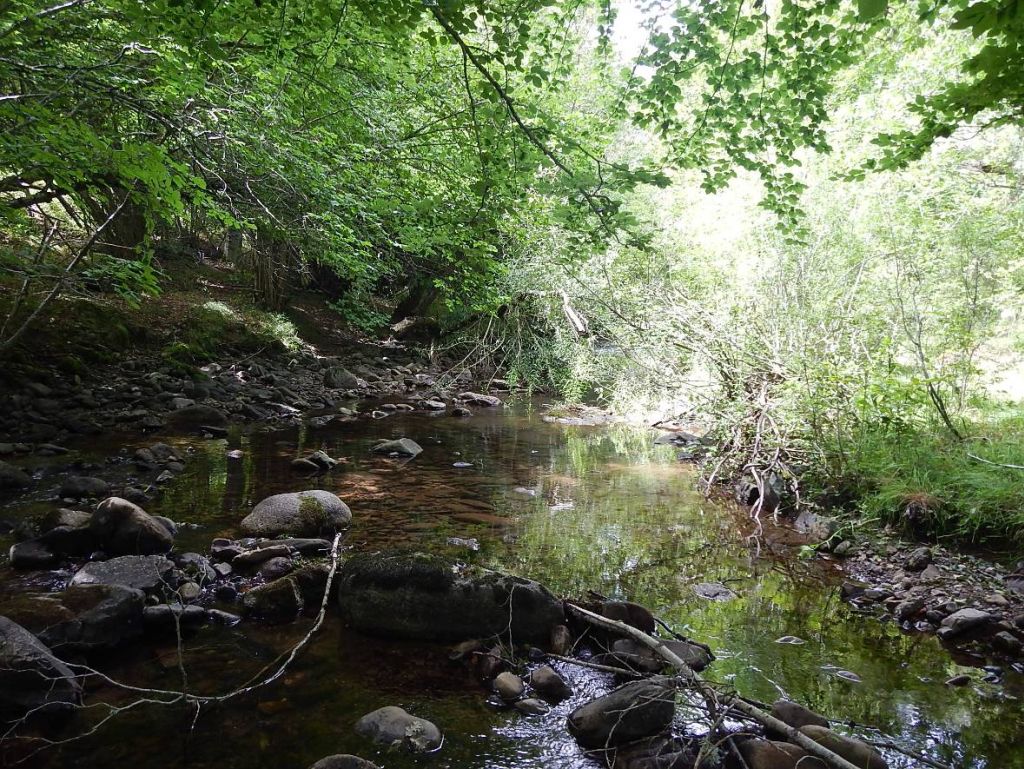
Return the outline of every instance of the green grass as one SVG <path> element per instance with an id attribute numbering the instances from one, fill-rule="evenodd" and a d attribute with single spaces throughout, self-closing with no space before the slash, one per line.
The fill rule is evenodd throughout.
<path id="1" fill-rule="evenodd" d="M 1004 412 L 981 418 L 966 427 L 967 440 L 961 443 L 936 425 L 891 432 L 868 430 L 858 435 L 846 453 L 845 474 L 850 493 L 857 499 L 861 513 L 910 530 L 913 534 L 977 542 L 999 540 L 1009 544 L 1024 544 L 1024 469 L 992 465 L 973 459 L 971 455 L 1002 465 L 1024 465 L 1024 416 L 1008 416 Z"/>

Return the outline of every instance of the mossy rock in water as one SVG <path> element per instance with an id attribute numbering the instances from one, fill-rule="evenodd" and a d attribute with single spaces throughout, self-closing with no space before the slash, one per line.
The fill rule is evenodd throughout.
<path id="1" fill-rule="evenodd" d="M 377 553 L 356 556 L 342 565 L 338 577 L 339 606 L 343 617 L 355 630 L 390 637 L 444 641 L 510 635 L 513 642 L 547 643 L 552 627 L 565 621 L 562 602 L 538 582 L 473 566 L 466 566 L 439 556 L 420 553 Z"/>
<path id="2" fill-rule="evenodd" d="M 352 515 L 347 505 L 332 493 L 322 490 L 312 490 L 274 495 L 261 501 L 241 523 L 242 530 L 251 535 L 272 537 L 280 535 L 297 536 L 316 536 L 322 533 L 331 533 L 347 527 L 351 522 Z"/>

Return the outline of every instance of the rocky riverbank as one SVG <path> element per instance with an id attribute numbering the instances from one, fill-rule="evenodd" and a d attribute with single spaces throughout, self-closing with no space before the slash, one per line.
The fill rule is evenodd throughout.
<path id="1" fill-rule="evenodd" d="M 116 364 L 90 371 L 89 378 L 26 369 L 22 378 L 15 372 L 6 372 L 15 383 L 0 394 L 0 455 L 61 453 L 60 443 L 78 436 L 93 436 L 118 431 L 223 434 L 228 424 L 251 422 L 283 424 L 313 415 L 321 421 L 357 417 L 351 406 L 359 400 L 381 400 L 381 405 L 367 413 L 367 417 L 384 418 L 401 407 L 468 415 L 474 407 L 500 406 L 501 398 L 490 393 L 508 392 L 510 385 L 496 378 L 484 383 L 485 392 L 472 392 L 469 374 L 445 375 L 415 353 L 401 348 L 354 349 L 342 356 L 322 356 L 305 347 L 289 354 L 252 356 L 244 360 L 209 363 L 188 374 L 154 356 L 127 357 Z M 24 485 L 24 480 L 8 469 L 0 471 L 0 489 Z"/>
<path id="2" fill-rule="evenodd" d="M 999 682 L 1005 665 L 1013 665 L 1018 672 L 1024 671 L 1024 560 L 1011 569 L 985 558 L 938 545 L 902 541 L 890 531 L 872 531 L 849 525 L 844 519 L 806 508 L 776 513 L 775 518 L 805 538 L 805 553 L 832 562 L 849 578 L 842 584 L 841 597 L 857 610 L 883 621 L 897 623 L 903 631 L 936 634 L 950 653 L 984 666 L 987 681 Z M 655 443 L 676 446 L 680 461 L 691 462 L 700 458 L 711 448 L 705 440 L 674 425 L 655 437 Z M 730 490 L 737 503 L 749 510 L 759 497 L 759 491 L 752 481 L 739 479 Z M 761 516 L 779 510 L 783 489 L 767 482 Z M 971 679 L 961 675 L 950 679 L 951 685 L 963 685 Z"/>

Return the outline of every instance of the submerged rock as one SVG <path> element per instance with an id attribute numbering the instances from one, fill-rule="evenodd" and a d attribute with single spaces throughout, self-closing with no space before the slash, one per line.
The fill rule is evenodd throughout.
<path id="1" fill-rule="evenodd" d="M 414 441 L 404 437 L 399 439 L 381 442 L 377 444 L 371 449 L 374 454 L 395 455 L 410 457 L 416 457 L 423 451 L 422 447 Z"/>
<path id="2" fill-rule="evenodd" d="M 495 396 L 468 391 L 459 394 L 457 398 L 461 401 L 470 405 L 489 407 L 496 407 L 502 404 L 501 399 Z"/>
<path id="3" fill-rule="evenodd" d="M 424 752 L 437 749 L 441 745 L 442 737 L 440 730 L 432 722 L 411 715 L 398 706 L 387 706 L 374 711 L 360 718 L 355 727 L 357 733 L 379 744 L 395 747 L 404 746 L 416 752 Z"/>
<path id="4" fill-rule="evenodd" d="M 513 706 L 519 712 L 525 715 L 543 715 L 550 711 L 550 706 L 542 700 L 535 698 L 527 698 L 516 701 Z"/>
<path id="5" fill-rule="evenodd" d="M 142 631 L 142 615 L 146 596 L 141 590 L 120 585 L 92 584 L 71 586 L 59 597 L 62 605 L 71 616 L 66 620 L 48 625 L 39 632 L 39 638 L 53 650 L 89 651 L 99 649 L 110 649 L 138 638 Z"/>
<path id="6" fill-rule="evenodd" d="M 515 642 L 547 643 L 554 626 L 565 622 L 561 601 L 537 582 L 458 563 L 438 556 L 415 553 L 384 553 L 355 556 L 342 565 L 338 574 L 339 605 L 343 619 L 358 631 L 394 637 L 455 641 L 509 634 Z"/>
<path id="7" fill-rule="evenodd" d="M 588 749 L 603 748 L 622 744 L 661 733 L 670 727 L 675 713 L 675 691 L 669 679 L 658 676 L 649 679 L 628 683 L 605 695 L 583 705 L 573 711 L 568 718 L 568 730 L 581 746 Z"/>
<path id="8" fill-rule="evenodd" d="M 0 711 L 22 714 L 32 710 L 62 709 L 77 704 L 81 695 L 81 687 L 71 669 L 54 655 L 42 642 L 26 629 L 6 617 L 0 616 Z"/>
<path id="9" fill-rule="evenodd" d="M 700 597 L 708 600 L 722 602 L 731 600 L 737 597 L 736 593 L 721 583 L 699 583 L 693 587 L 693 591 Z"/>
<path id="10" fill-rule="evenodd" d="M 252 512 L 241 521 L 241 529 L 250 535 L 270 537 L 281 535 L 304 537 L 314 537 L 322 533 L 331 533 L 347 527 L 351 523 L 352 515 L 347 505 L 333 493 L 321 489 L 299 492 L 277 494 L 263 500 L 255 506 Z"/>
<path id="11" fill-rule="evenodd" d="M 349 754 L 339 754 L 326 757 L 319 760 L 309 767 L 309 769 L 380 769 L 377 765 L 359 757 Z"/>
<path id="12" fill-rule="evenodd" d="M 285 622 L 294 620 L 304 607 L 303 597 L 295 580 L 289 576 L 249 590 L 243 597 L 243 606 L 247 614 L 256 616 L 270 622 Z"/>
<path id="13" fill-rule="evenodd" d="M 98 505 L 90 523 L 90 529 L 103 548 L 109 553 L 117 555 L 151 555 L 169 551 L 173 544 L 173 535 L 164 523 L 156 517 L 150 515 L 133 503 L 118 497 L 111 497 L 104 500 Z"/>

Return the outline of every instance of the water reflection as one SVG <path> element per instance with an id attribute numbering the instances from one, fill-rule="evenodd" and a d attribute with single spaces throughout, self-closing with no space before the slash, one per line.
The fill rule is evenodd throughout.
<path id="1" fill-rule="evenodd" d="M 590 428 L 546 424 L 527 403 L 515 410 L 459 419 L 399 413 L 381 421 L 357 421 L 271 432 L 233 432 L 226 440 L 195 442 L 189 470 L 151 511 L 195 526 L 182 529 L 177 546 L 204 552 L 212 536 L 237 535 L 237 524 L 256 501 L 272 493 L 318 487 L 334 491 L 349 503 L 356 517 L 346 547 L 362 550 L 406 545 L 451 552 L 467 559 L 536 578 L 560 594 L 580 596 L 591 590 L 644 603 L 677 629 L 711 644 L 719 658 L 707 674 L 761 700 L 787 695 L 840 720 L 878 728 L 884 736 L 958 766 L 1024 767 L 1019 676 L 1010 672 L 1001 687 L 979 682 L 961 689 L 946 688 L 942 681 L 963 670 L 929 637 L 903 635 L 892 625 L 854 615 L 836 599 L 835 574 L 822 565 L 800 562 L 791 548 L 754 541 L 743 514 L 703 499 L 669 447 L 653 447 L 650 433 L 620 427 Z M 189 735 L 190 714 L 158 711 L 122 716 L 97 736 L 49 756 L 51 766 L 105 767 L 120 759 L 141 767 L 305 767 L 325 754 L 352 751 L 392 767 L 591 767 L 564 731 L 564 717 L 573 707 L 611 685 L 610 678 L 560 664 L 578 692 L 546 716 L 531 718 L 490 710 L 482 690 L 466 671 L 447 662 L 446 649 L 407 643 L 386 643 L 349 634 L 334 619 L 285 679 L 250 701 L 204 714 Z M 293 643 L 307 628 L 302 622 L 275 629 L 246 624 L 229 630 L 208 627 L 188 643 L 186 659 L 190 685 L 207 692 L 228 690 Z M 359 715 L 386 704 L 397 704 L 438 723 L 447 734 L 444 750 L 424 759 L 376 751 L 351 732 Z M 135 651 L 103 662 L 114 675 L 145 684 L 174 687 L 178 682 L 172 645 Z M 294 456 L 319 448 L 348 461 L 326 477 L 302 478 L 288 468 Z M 411 436 L 425 452 L 409 463 L 374 457 L 368 449 L 378 440 Z M 725 583 L 737 596 L 730 601 L 708 601 L 693 589 L 702 582 Z M 450 537 L 479 540 L 479 552 L 447 543 Z M 775 643 L 788 634 L 804 640 L 799 646 Z M 845 681 L 836 671 L 851 671 L 861 682 Z"/>

